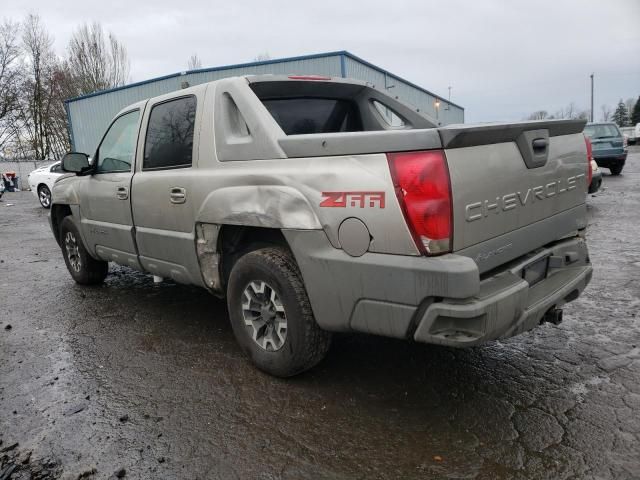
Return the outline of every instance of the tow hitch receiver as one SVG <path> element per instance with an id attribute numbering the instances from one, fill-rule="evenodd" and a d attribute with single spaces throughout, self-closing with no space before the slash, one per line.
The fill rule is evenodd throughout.
<path id="1" fill-rule="evenodd" d="M 562 321 L 563 317 L 563 310 L 556 308 L 552 308 L 546 312 L 541 321 L 541 324 L 547 323 L 551 323 L 555 325 L 559 325 Z"/>

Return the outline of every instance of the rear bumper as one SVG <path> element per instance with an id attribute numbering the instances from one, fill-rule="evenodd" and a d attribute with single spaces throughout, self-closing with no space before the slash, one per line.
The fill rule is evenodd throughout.
<path id="1" fill-rule="evenodd" d="M 592 181 L 591 182 L 588 189 L 588 193 L 590 194 L 595 193 L 600 189 L 602 182 L 602 175 L 601 170 L 597 172 L 593 173 Z"/>
<path id="2" fill-rule="evenodd" d="M 620 166 L 624 166 L 625 164 L 628 152 L 620 153 L 612 154 L 614 153 L 603 154 L 599 154 L 594 151 L 594 159 L 600 168 L 601 167 L 608 168 Z"/>
<path id="3" fill-rule="evenodd" d="M 316 320 L 323 329 L 334 331 L 357 331 L 430 343 L 462 347 L 480 344 L 490 340 L 513 336 L 537 326 L 546 312 L 578 297 L 590 281 L 592 273 L 585 241 L 578 236 L 535 251 L 489 273 L 481 280 L 476 263 L 470 258 L 454 254 L 431 258 L 367 253 L 360 257 L 352 257 L 330 245 L 323 231 L 285 231 L 285 235 L 300 267 Z M 522 277 L 523 267 L 544 256 L 552 257 L 547 277 L 531 287 Z"/>
<path id="4" fill-rule="evenodd" d="M 482 281 L 479 295 L 465 301 L 452 301 L 447 299 L 430 304 L 419 318 L 414 337 L 416 341 L 454 346 L 468 346 L 480 344 L 490 340 L 514 336 L 538 326 L 546 312 L 553 308 L 557 308 L 577 298 L 591 280 L 592 268 L 589 263 L 586 243 L 581 239 L 573 239 L 539 251 L 534 256 L 519 261 L 505 270 Z M 522 270 L 525 265 L 549 255 L 553 260 L 547 278 L 531 286 L 522 277 Z"/>

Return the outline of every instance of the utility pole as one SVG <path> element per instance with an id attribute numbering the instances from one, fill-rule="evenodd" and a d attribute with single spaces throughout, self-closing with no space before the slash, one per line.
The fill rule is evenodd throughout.
<path id="1" fill-rule="evenodd" d="M 594 75 L 593 72 L 590 76 L 591 84 L 591 99 L 590 104 L 591 102 L 591 108 L 590 121 L 593 122 L 594 120 Z"/>
<path id="2" fill-rule="evenodd" d="M 452 87 L 450 85 L 448 88 L 448 100 L 447 105 L 445 109 L 446 110 L 450 110 L 450 106 L 451 104 L 450 99 L 451 101 L 451 91 Z"/>

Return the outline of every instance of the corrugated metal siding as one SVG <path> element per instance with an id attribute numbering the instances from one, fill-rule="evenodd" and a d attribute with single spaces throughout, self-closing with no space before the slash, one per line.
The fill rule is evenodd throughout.
<path id="1" fill-rule="evenodd" d="M 67 104 L 72 127 L 71 131 L 74 150 L 93 154 L 104 132 L 116 113 L 128 105 L 146 99 L 178 90 L 185 81 L 191 86 L 232 76 L 260 74 L 317 74 L 340 77 L 343 63 L 347 76 L 369 82 L 381 89 L 395 84 L 388 92 L 424 111 L 435 118 L 435 97 L 414 87 L 387 73 L 350 57 L 349 54 L 335 53 L 281 61 L 267 62 L 201 71 L 163 78 L 124 88 L 70 100 Z M 446 111 L 446 101 L 441 101 L 439 112 L 439 120 L 444 124 L 463 122 L 463 110 L 455 105 Z"/>
<path id="2" fill-rule="evenodd" d="M 385 85 L 385 74 L 346 56 L 345 63 L 345 73 L 347 78 L 353 78 L 368 82 L 372 84 L 377 88 L 384 89 Z"/>

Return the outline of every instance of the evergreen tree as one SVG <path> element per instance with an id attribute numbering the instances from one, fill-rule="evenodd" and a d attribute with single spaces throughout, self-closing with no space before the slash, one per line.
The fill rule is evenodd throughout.
<path id="1" fill-rule="evenodd" d="M 613 120 L 619 127 L 623 127 L 629 125 L 629 117 L 627 109 L 625 104 L 621 98 L 613 115 Z"/>
<path id="2" fill-rule="evenodd" d="M 635 126 L 636 124 L 640 123 L 640 96 L 639 96 L 637 101 L 634 106 L 631 115 L 631 124 Z"/>

